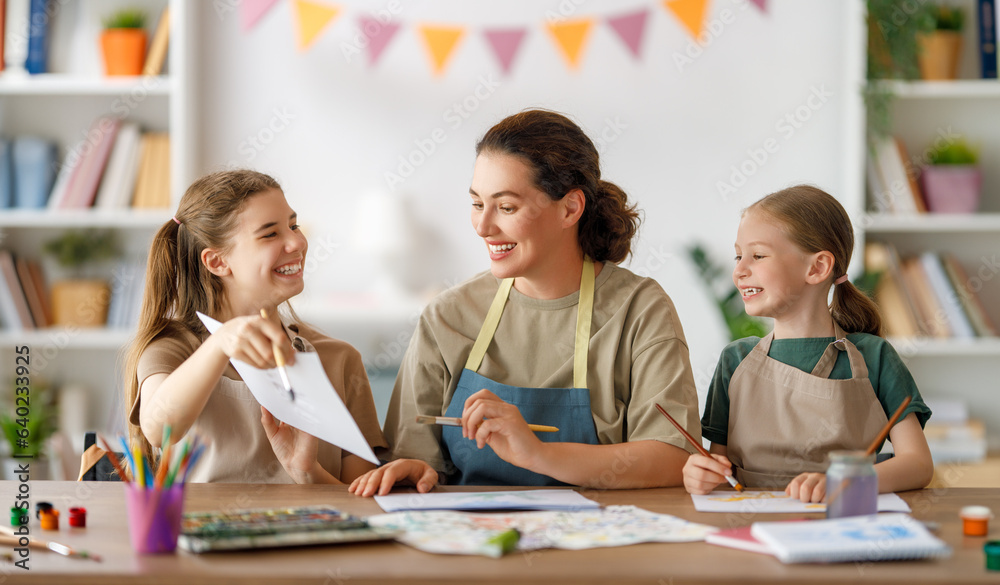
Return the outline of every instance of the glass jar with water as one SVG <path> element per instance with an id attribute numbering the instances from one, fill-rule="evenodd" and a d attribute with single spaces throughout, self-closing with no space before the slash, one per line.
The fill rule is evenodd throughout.
<path id="1" fill-rule="evenodd" d="M 827 518 L 837 518 L 877 513 L 878 479 L 874 466 L 875 454 L 868 455 L 863 451 L 832 451 L 829 455 L 830 462 L 826 474 Z"/>

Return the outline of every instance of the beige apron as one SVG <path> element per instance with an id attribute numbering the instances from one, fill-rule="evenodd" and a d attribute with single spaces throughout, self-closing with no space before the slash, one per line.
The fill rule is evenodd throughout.
<path id="1" fill-rule="evenodd" d="M 747 487 L 782 489 L 796 476 L 804 472 L 825 472 L 827 453 L 833 450 L 864 450 L 888 421 L 868 376 L 868 369 L 860 352 L 835 323 L 835 341 L 828 346 L 810 374 L 768 357 L 773 332 L 762 339 L 734 371 L 729 387 L 730 408 L 727 455 L 735 468 L 737 480 Z M 847 351 L 853 378 L 833 381 L 829 377 L 840 351 Z"/>

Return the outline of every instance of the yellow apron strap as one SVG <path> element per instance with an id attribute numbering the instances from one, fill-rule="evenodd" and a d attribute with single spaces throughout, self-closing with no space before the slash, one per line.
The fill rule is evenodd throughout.
<path id="1" fill-rule="evenodd" d="M 594 296 L 595 279 L 593 260 L 585 258 L 581 279 L 574 353 L 574 388 L 587 388 L 588 358 Z"/>
<path id="2" fill-rule="evenodd" d="M 514 280 L 513 278 L 507 278 L 502 281 L 467 360 L 465 368 L 474 372 L 478 371 L 479 367 L 492 340 L 497 328 Z"/>

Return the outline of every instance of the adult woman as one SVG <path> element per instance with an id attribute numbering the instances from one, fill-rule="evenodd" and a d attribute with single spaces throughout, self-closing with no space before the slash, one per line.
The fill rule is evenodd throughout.
<path id="1" fill-rule="evenodd" d="M 578 126 L 558 113 L 535 110 L 512 115 L 489 130 L 476 147 L 477 157 L 471 190 L 473 226 L 488 249 L 492 269 L 436 297 L 423 312 L 397 378 L 385 426 L 393 461 L 356 479 L 349 489 L 359 495 L 385 494 L 399 481 L 411 481 L 424 493 L 444 475 L 449 482 L 465 484 L 530 485 L 571 484 L 607 488 L 646 487 L 681 484 L 681 470 L 688 455 L 683 437 L 652 406 L 660 402 L 692 432 L 699 430 L 695 389 L 686 344 L 672 303 L 657 283 L 614 265 L 628 257 L 639 216 L 621 188 L 600 179 L 598 151 Z M 419 425 L 416 415 L 461 416 L 462 428 Z M 559 427 L 559 432 L 535 435 L 526 422 Z"/>

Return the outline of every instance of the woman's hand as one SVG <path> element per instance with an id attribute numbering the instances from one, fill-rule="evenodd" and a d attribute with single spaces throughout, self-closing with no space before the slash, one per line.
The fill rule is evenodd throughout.
<path id="1" fill-rule="evenodd" d="M 813 502 L 815 503 L 822 502 L 826 494 L 826 475 L 823 473 L 802 473 L 791 481 L 785 489 L 785 493 L 791 497 L 796 498 L 806 503 Z"/>
<path id="2" fill-rule="evenodd" d="M 438 473 L 428 464 L 422 461 L 413 459 L 398 459 L 368 472 L 354 480 L 349 486 L 348 491 L 358 496 L 369 497 L 375 495 L 387 495 L 396 483 L 407 481 L 415 485 L 419 493 L 425 493 L 431 490 L 438 482 Z"/>
<path id="3" fill-rule="evenodd" d="M 704 495 L 709 493 L 719 485 L 726 482 L 726 475 L 731 474 L 732 464 L 725 455 L 713 454 L 710 458 L 699 454 L 691 454 L 687 460 L 682 470 L 685 489 L 691 494 Z"/>
<path id="4" fill-rule="evenodd" d="M 297 483 L 330 483 L 333 478 L 317 461 L 319 440 L 315 437 L 290 425 L 277 420 L 271 413 L 262 406 L 261 411 L 261 422 L 273 449 L 274 454 L 285 470 Z"/>
<path id="5" fill-rule="evenodd" d="M 295 353 L 288 338 L 280 324 L 257 315 L 236 317 L 229 320 L 210 337 L 225 355 L 262 369 L 275 368 L 276 364 L 274 357 L 274 347 L 277 346 L 290 366 L 294 361 Z"/>
<path id="6" fill-rule="evenodd" d="M 488 390 L 483 389 L 470 396 L 466 401 L 462 415 L 463 437 L 475 440 L 479 449 L 489 445 L 498 456 L 505 461 L 519 467 L 531 469 L 545 444 L 537 438 L 524 419 L 516 406 L 505 402 Z"/>

